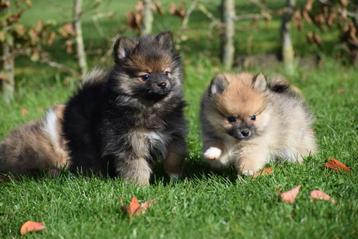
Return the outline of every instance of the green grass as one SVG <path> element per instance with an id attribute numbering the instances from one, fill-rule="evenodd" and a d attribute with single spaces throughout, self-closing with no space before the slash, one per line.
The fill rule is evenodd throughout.
<path id="1" fill-rule="evenodd" d="M 19 238 L 19 227 L 26 220 L 44 221 L 48 230 L 31 235 L 27 238 L 358 238 L 358 102 L 358 69 L 343 66 L 333 58 L 326 57 L 321 68 L 300 67 L 290 81 L 301 88 L 316 118 L 315 129 L 321 151 L 302 165 L 272 163 L 274 174 L 266 177 L 237 179 L 233 168 L 221 173 L 211 172 L 201 160 L 201 144 L 199 134 L 198 116 L 200 96 L 214 73 L 221 71 L 217 60 L 218 39 L 207 36 L 206 19 L 199 13 L 194 13 L 192 25 L 203 27 L 196 31 L 190 31 L 190 40 L 182 43 L 181 50 L 184 59 L 186 74 L 185 91 L 188 104 L 186 114 L 189 127 L 188 143 L 190 148 L 185 169 L 185 178 L 176 183 L 170 183 L 163 179 L 161 169 L 150 187 L 139 187 L 126 183 L 119 179 L 75 176 L 66 172 L 56 178 L 44 177 L 35 179 L 26 177 L 16 180 L 6 180 L 0 183 L 0 238 Z M 0 138 L 4 137 L 12 128 L 30 120 L 39 118 L 45 109 L 55 103 L 65 102 L 76 87 L 65 80 L 66 76 L 58 73 L 42 65 L 30 63 L 25 59 L 19 59 L 17 71 L 17 89 L 15 101 L 10 106 L 0 102 Z M 236 40 L 240 53 L 250 53 L 244 42 L 252 35 L 255 46 L 252 53 L 273 52 L 277 46 L 275 31 L 278 25 L 276 21 L 269 25 L 264 24 L 256 31 L 240 31 Z M 25 15 L 28 22 L 35 22 L 39 15 L 44 19 L 54 18 L 63 21 L 59 12 L 54 10 L 54 1 L 36 0 L 32 11 Z M 133 194 L 141 200 L 155 199 L 155 204 L 143 215 L 130 219 L 121 210 L 121 205 L 128 202 Z M 336 173 L 324 168 L 324 162 L 330 157 L 335 157 L 350 166 L 352 170 L 347 173 Z M 282 204 L 277 194 L 300 184 L 302 189 L 294 205 Z M 309 191 L 319 188 L 329 194 L 338 202 L 334 205 L 323 201 L 312 202 L 309 198 Z M 166 29 L 176 30 L 180 24 L 178 20 L 166 15 L 165 20 L 155 25 L 155 32 Z M 128 9 L 133 7 L 131 1 L 118 4 L 111 1 L 108 8 L 121 7 L 118 19 L 122 19 Z M 95 49 L 102 40 L 94 31 L 85 34 Z M 297 37 L 295 43 L 300 54 L 314 51 Z M 120 22 L 102 22 L 108 35 L 115 32 Z M 268 74 L 284 72 L 281 66 L 265 70 L 258 66 L 252 71 L 263 71 Z M 65 62 L 74 63 L 74 56 L 56 55 Z M 98 56 L 90 56 L 90 65 L 97 65 Z M 86 21 L 84 29 L 94 29 L 91 21 Z M 250 24 L 244 21 L 237 29 L 244 29 Z M 21 115 L 22 107 L 30 110 L 26 116 Z M 129 35 L 134 33 L 124 28 L 122 23 L 121 29 Z M 62 6 L 70 6 L 69 0 Z M 45 5 L 49 11 L 42 12 Z M 167 7 L 169 1 L 163 1 Z"/>

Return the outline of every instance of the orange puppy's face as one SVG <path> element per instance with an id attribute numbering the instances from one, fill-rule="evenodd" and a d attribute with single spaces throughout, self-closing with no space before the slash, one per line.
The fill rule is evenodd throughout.
<path id="1" fill-rule="evenodd" d="M 254 76 L 248 73 L 243 73 L 236 75 L 218 75 L 213 79 L 209 88 L 209 97 L 212 101 L 211 108 L 209 112 L 208 119 L 216 129 L 215 130 L 224 134 L 228 134 L 238 140 L 247 140 L 263 132 L 268 124 L 270 117 L 270 111 L 266 99 L 266 93 L 267 83 L 265 77 L 261 74 Z"/>

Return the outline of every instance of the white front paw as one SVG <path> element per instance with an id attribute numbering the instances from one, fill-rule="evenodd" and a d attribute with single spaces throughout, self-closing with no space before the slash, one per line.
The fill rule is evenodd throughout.
<path id="1" fill-rule="evenodd" d="M 241 174 L 242 172 L 242 175 L 249 176 L 254 176 L 256 172 L 255 170 L 245 169 L 246 170 L 242 170 Z"/>
<path id="2" fill-rule="evenodd" d="M 204 157 L 209 160 L 215 160 L 219 159 L 222 153 L 222 150 L 216 147 L 211 147 L 207 149 L 204 153 Z"/>

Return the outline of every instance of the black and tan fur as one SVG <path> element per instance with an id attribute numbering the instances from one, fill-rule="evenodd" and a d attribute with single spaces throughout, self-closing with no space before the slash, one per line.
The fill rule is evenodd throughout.
<path id="1" fill-rule="evenodd" d="M 178 54 L 175 49 L 170 33 L 162 33 L 155 37 L 147 36 L 135 39 L 119 38 L 114 45 L 113 55 L 116 63 L 112 70 L 108 72 L 98 73 L 94 80 L 88 81 L 71 99 L 66 106 L 64 118 L 64 134 L 68 142 L 71 160 L 71 169 L 106 173 L 119 176 L 127 180 L 143 185 L 148 184 L 151 176 L 153 160 L 163 159 L 165 171 L 172 177 L 179 177 L 182 171 L 186 147 L 185 139 L 186 129 L 183 113 L 184 103 L 182 86 L 183 80 L 182 65 Z"/>
<path id="2" fill-rule="evenodd" d="M 236 75 L 225 74 L 217 75 L 212 81 L 208 89 L 203 96 L 201 106 L 201 114 L 202 132 L 204 147 L 204 158 L 214 167 L 219 168 L 234 164 L 239 174 L 253 175 L 261 169 L 272 159 L 279 158 L 293 162 L 302 162 L 304 157 L 316 152 L 316 146 L 314 134 L 312 128 L 312 116 L 308 111 L 298 90 L 289 86 L 285 80 L 275 79 L 270 82 L 261 74 L 255 76 L 249 73 L 241 73 Z"/>

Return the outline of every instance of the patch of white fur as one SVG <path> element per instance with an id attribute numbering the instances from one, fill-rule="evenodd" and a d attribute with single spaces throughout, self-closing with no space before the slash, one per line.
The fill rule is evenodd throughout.
<path id="1" fill-rule="evenodd" d="M 59 145 L 59 137 L 57 127 L 57 117 L 55 113 L 51 108 L 46 114 L 45 116 L 43 129 L 44 131 L 49 137 L 53 145 Z"/>
<path id="2" fill-rule="evenodd" d="M 221 155 L 222 154 L 222 150 L 216 147 L 211 147 L 207 149 L 204 153 L 204 157 L 209 160 L 214 160 L 218 159 Z"/>
<path id="3" fill-rule="evenodd" d="M 164 157 L 166 154 L 166 137 L 162 134 L 158 132 L 154 131 L 138 130 L 133 130 L 129 135 L 131 144 L 133 148 L 133 150 L 138 157 L 142 157 L 144 158 L 148 156 L 150 149 L 154 149 L 152 148 L 158 149 L 159 153 L 160 153 L 159 157 Z"/>
<path id="4" fill-rule="evenodd" d="M 241 173 L 246 176 L 254 176 L 256 172 L 257 171 L 251 170 L 243 170 Z"/>
<path id="5" fill-rule="evenodd" d="M 146 133 L 145 134 L 145 135 L 149 142 L 152 147 L 158 148 L 162 155 L 164 156 L 166 153 L 166 138 L 163 134 L 155 132 L 156 131 L 151 131 Z"/>

